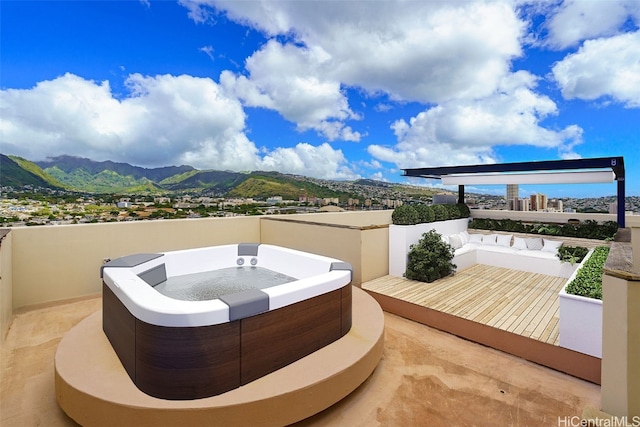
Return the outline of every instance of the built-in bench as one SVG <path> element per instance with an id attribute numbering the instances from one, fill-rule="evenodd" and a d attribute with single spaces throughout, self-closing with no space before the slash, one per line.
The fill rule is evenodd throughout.
<path id="1" fill-rule="evenodd" d="M 464 233 L 481 236 L 487 235 L 510 236 L 510 240 L 506 237 L 501 237 L 501 245 L 497 244 L 497 236 L 495 245 L 482 242 L 464 242 L 461 247 L 455 249 L 455 257 L 453 261 L 457 266 L 457 272 L 467 268 L 474 264 L 483 264 L 536 273 L 540 273 L 568 278 L 577 267 L 567 262 L 561 262 L 557 257 L 557 248 L 551 250 L 553 246 L 547 246 L 547 250 L 543 250 L 545 241 L 550 245 L 554 242 L 559 242 L 566 246 L 582 246 L 589 249 L 608 243 L 598 240 L 559 236 L 555 237 L 513 232 L 500 232 L 476 229 L 468 229 L 468 218 L 412 225 L 400 225 L 390 224 L 389 229 L 389 276 L 403 277 L 406 271 L 407 257 L 412 245 L 417 244 L 425 232 L 433 230 L 443 236 L 449 236 Z M 543 244 L 540 249 L 534 249 L 526 246 L 527 239 L 536 239 Z M 521 239 L 525 239 L 525 247 L 520 249 Z"/>
<path id="2" fill-rule="evenodd" d="M 510 234 L 496 233 L 486 234 L 463 232 L 443 236 L 443 240 L 453 246 L 455 251 L 453 260 L 458 272 L 475 264 L 483 264 L 529 272 L 569 278 L 577 266 L 560 261 L 557 255 L 558 248 L 562 245 L 564 241 L 539 237 L 520 237 Z"/>

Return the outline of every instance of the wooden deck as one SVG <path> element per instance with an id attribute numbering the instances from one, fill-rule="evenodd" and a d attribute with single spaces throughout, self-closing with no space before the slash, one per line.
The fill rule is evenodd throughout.
<path id="1" fill-rule="evenodd" d="M 526 337 L 557 346 L 559 342 L 559 310 L 558 293 L 566 282 L 564 278 L 535 273 L 531 273 L 484 265 L 476 264 L 449 277 L 430 283 L 419 282 L 392 276 L 385 276 L 363 283 L 362 289 L 415 304 Z"/>

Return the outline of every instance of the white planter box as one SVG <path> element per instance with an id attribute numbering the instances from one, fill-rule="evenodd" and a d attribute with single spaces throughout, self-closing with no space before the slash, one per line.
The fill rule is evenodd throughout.
<path id="1" fill-rule="evenodd" d="M 424 233 L 433 230 L 442 235 L 448 235 L 458 233 L 467 229 L 469 218 L 451 220 L 411 225 L 399 225 L 391 224 L 389 227 L 389 275 L 398 277 L 402 277 L 406 271 L 408 254 L 411 245 L 418 243 Z"/>
<path id="2" fill-rule="evenodd" d="M 559 346 L 600 358 L 602 357 L 602 301 L 597 299 L 593 299 L 575 295 L 567 294 L 565 288 L 573 279 L 584 263 L 592 254 L 594 250 L 591 250 L 574 273 L 568 280 L 564 287 L 559 294 Z"/>

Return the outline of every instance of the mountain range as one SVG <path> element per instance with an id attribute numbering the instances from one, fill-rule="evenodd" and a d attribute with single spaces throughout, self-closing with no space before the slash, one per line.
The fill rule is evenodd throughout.
<path id="1" fill-rule="evenodd" d="M 417 197 L 432 196 L 436 191 L 417 187 L 364 179 L 348 182 L 316 179 L 303 176 L 267 171 L 239 172 L 208 170 L 199 170 L 187 165 L 156 168 L 146 168 L 110 161 L 94 161 L 86 158 L 64 155 L 33 162 L 16 156 L 0 154 L 0 186 L 17 188 L 29 186 L 88 193 L 135 194 L 168 194 L 183 193 L 230 197 L 250 197 L 260 199 L 278 195 L 286 199 L 297 200 L 300 195 L 305 194 L 310 197 L 362 197 L 367 193 L 383 191 L 389 194 L 394 193 Z"/>

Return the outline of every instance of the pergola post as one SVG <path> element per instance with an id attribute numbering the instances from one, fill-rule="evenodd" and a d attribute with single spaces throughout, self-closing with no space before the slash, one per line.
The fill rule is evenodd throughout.
<path id="1" fill-rule="evenodd" d="M 617 180 L 617 220 L 619 228 L 625 228 L 625 178 L 620 176 Z"/>
<path id="2" fill-rule="evenodd" d="M 465 192 L 464 185 L 459 185 L 458 188 L 458 203 L 460 204 L 464 204 Z"/>

